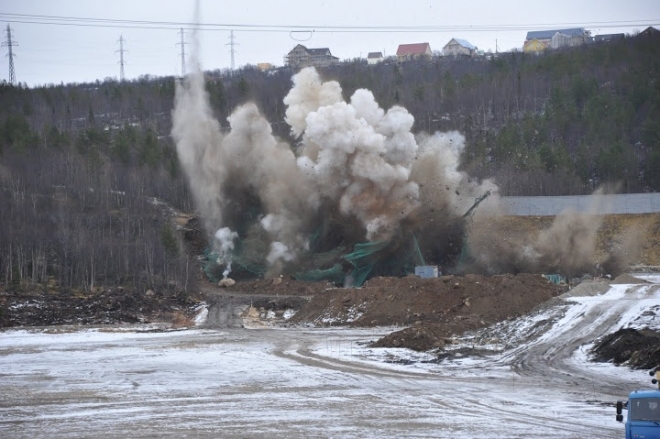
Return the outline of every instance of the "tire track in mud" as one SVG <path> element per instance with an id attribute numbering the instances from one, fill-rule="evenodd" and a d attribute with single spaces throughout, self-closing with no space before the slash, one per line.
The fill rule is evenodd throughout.
<path id="1" fill-rule="evenodd" d="M 585 424 L 584 420 L 558 419 L 556 417 L 534 414 L 521 415 L 521 411 L 517 410 L 506 408 L 504 404 L 489 405 L 478 401 L 470 400 L 471 407 L 478 407 L 486 416 L 499 418 L 507 423 L 510 422 L 537 427 L 551 428 L 554 431 L 563 431 L 583 436 L 570 436 L 573 437 L 579 437 L 590 438 L 594 437 L 594 428 L 598 428 L 598 438 L 620 438 L 621 428 L 617 428 L 613 427 L 609 428 L 601 425 Z M 602 436 L 605 434 L 609 436 Z"/>
<path id="2" fill-rule="evenodd" d="M 626 380 L 618 380 L 612 377 L 606 382 L 599 381 L 595 376 L 586 374 L 584 370 L 572 366 L 566 362 L 580 346 L 589 344 L 612 331 L 625 313 L 630 309 L 632 303 L 639 300 L 639 296 L 650 296 L 659 289 L 660 285 L 632 285 L 626 291 L 623 298 L 608 300 L 597 303 L 581 302 L 581 312 L 576 316 L 574 321 L 565 322 L 565 328 L 558 327 L 562 322 L 558 322 L 553 329 L 537 340 L 514 351 L 510 363 L 512 369 L 522 376 L 540 379 L 547 383 L 561 386 L 569 390 L 578 392 L 582 389 L 589 391 L 597 386 L 598 392 L 618 397 L 626 393 L 628 388 L 634 384 Z M 571 316 L 564 316 L 564 321 Z"/>
<path id="3" fill-rule="evenodd" d="M 549 331 L 535 340 L 513 350 L 495 360 L 486 360 L 481 365 L 494 364 L 500 367 L 508 365 L 519 377 L 518 384 L 524 392 L 529 392 L 538 387 L 555 389 L 578 396 L 575 404 L 607 405 L 613 401 L 598 401 L 605 399 L 620 397 L 633 384 L 628 380 L 609 377 L 604 381 L 582 369 L 570 364 L 569 360 L 580 347 L 591 343 L 627 322 L 624 316 L 641 299 L 655 295 L 660 285 L 630 285 L 623 296 L 599 302 L 586 300 L 570 307 L 580 307 L 564 314 L 555 314 L 557 321 Z M 618 438 L 621 434 L 621 428 L 585 422 L 570 416 L 570 407 L 559 410 L 560 415 L 550 416 L 539 413 L 540 409 L 522 414 L 515 401 L 504 399 L 486 403 L 465 395 L 465 389 L 460 389 L 464 384 L 474 385 L 474 379 L 467 377 L 456 377 L 439 374 L 402 371 L 391 371 L 378 367 L 323 355 L 313 352 L 310 346 L 320 341 L 307 339 L 301 343 L 279 345 L 274 351 L 274 355 L 292 360 L 310 367 L 319 367 L 362 376 L 369 375 L 373 379 L 387 379 L 387 385 L 407 389 L 428 381 L 446 383 L 446 398 L 436 398 L 425 392 L 418 393 L 421 403 L 435 405 L 442 411 L 449 413 L 460 413 L 468 407 L 475 419 L 496 418 L 501 422 L 514 424 L 517 430 L 526 425 L 532 429 L 540 427 L 562 435 L 569 434 L 573 437 L 592 437 L 594 431 L 598 431 L 598 437 Z M 355 377 L 358 386 L 361 378 Z M 449 371 L 455 368 L 449 365 Z"/>
<path id="4" fill-rule="evenodd" d="M 418 378 L 430 378 L 435 376 L 426 372 L 414 372 L 390 370 L 373 365 L 348 361 L 313 353 L 311 349 L 311 346 L 320 342 L 320 339 L 315 341 L 303 340 L 289 341 L 285 343 L 278 343 L 272 353 L 272 354 L 278 357 L 294 361 L 305 366 L 327 369 L 341 372 L 382 377 L 389 377 L 399 379 L 403 377 Z"/>
<path id="5" fill-rule="evenodd" d="M 474 379 L 453 377 L 423 373 L 415 373 L 399 371 L 389 371 L 376 367 L 357 365 L 348 361 L 334 359 L 315 354 L 308 349 L 299 347 L 291 350 L 279 348 L 272 352 L 276 356 L 296 361 L 308 367 L 322 368 L 359 376 L 355 378 L 355 384 L 359 386 L 366 379 L 378 386 L 386 385 L 391 388 L 397 388 L 416 398 L 419 406 L 432 405 L 444 413 L 473 417 L 477 423 L 482 419 L 498 419 L 500 423 L 515 425 L 518 431 L 523 426 L 534 428 L 542 427 L 557 432 L 571 433 L 576 437 L 591 438 L 595 427 L 598 428 L 598 437 L 609 438 L 619 438 L 620 428 L 604 428 L 600 425 L 585 425 L 582 420 L 572 419 L 560 419 L 556 417 L 540 415 L 536 413 L 521 415 L 520 411 L 513 408 L 506 408 L 505 404 L 513 402 L 506 400 L 499 404 L 487 404 L 474 399 L 474 395 L 484 389 L 475 385 Z M 424 392 L 418 392 L 414 389 L 425 388 L 430 380 L 446 392 L 444 397 L 438 398 L 429 395 L 428 389 Z M 534 384 L 525 384 L 527 391 Z"/>
<path id="6" fill-rule="evenodd" d="M 537 412 L 522 414 L 518 408 L 506 408 L 506 404 L 515 406 L 520 404 L 505 398 L 494 403 L 482 403 L 474 396 L 492 385 L 496 390 L 500 385 L 496 383 L 489 383 L 485 385 L 475 384 L 475 379 L 468 377 L 457 377 L 426 372 L 415 372 L 395 370 L 389 370 L 373 365 L 352 362 L 322 355 L 313 352 L 310 347 L 321 340 L 307 340 L 290 340 L 286 343 L 281 343 L 271 352 L 275 356 L 295 361 L 302 365 L 313 368 L 320 368 L 354 375 L 353 381 L 356 386 L 364 385 L 366 380 L 376 386 L 386 386 L 393 389 L 399 389 L 410 397 L 415 397 L 419 406 L 433 406 L 442 413 L 475 418 L 476 425 L 483 419 L 498 419 L 499 423 L 515 425 L 518 432 L 525 425 L 532 429 L 541 427 L 545 430 L 549 429 L 563 437 L 565 433 L 577 438 L 592 438 L 594 429 L 598 429 L 598 437 L 609 438 L 619 438 L 620 428 L 610 428 L 599 425 L 587 425 L 580 419 L 567 419 L 541 415 Z M 518 383 L 526 392 L 537 386 L 536 380 L 526 380 Z M 428 385 L 440 387 L 446 394 L 442 397 L 435 397 L 428 389 Z M 530 376 L 536 373 L 536 368 L 529 368 Z M 500 433 L 490 430 L 489 434 Z M 414 389 L 427 389 L 420 392 Z"/>

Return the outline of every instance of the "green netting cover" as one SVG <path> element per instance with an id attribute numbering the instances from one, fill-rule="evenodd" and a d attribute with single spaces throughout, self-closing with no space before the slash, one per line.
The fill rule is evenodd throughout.
<path id="1" fill-rule="evenodd" d="M 307 266 L 316 267 L 309 270 L 295 273 L 293 277 L 298 280 L 315 282 L 325 280 L 338 284 L 358 287 L 362 286 L 367 279 L 374 276 L 403 276 L 414 272 L 415 266 L 426 265 L 417 241 L 414 235 L 410 235 L 407 239 L 394 243 L 390 241 L 379 241 L 355 244 L 351 253 L 343 254 L 346 248 L 340 247 L 328 252 L 316 253 L 312 252 L 304 256 L 308 262 Z M 266 268 L 263 263 L 247 260 L 242 256 L 242 243 L 237 239 L 237 245 L 232 258 L 232 273 L 242 272 L 242 276 L 261 277 L 265 274 Z M 207 260 L 203 267 L 204 272 L 211 281 L 218 282 L 222 277 L 225 265 L 217 263 L 218 255 L 207 248 L 206 254 Z M 349 263 L 353 268 L 348 274 L 338 260 L 343 260 Z M 318 268 L 331 265 L 330 268 Z"/>
<path id="2" fill-rule="evenodd" d="M 345 276 L 341 264 L 338 263 L 327 269 L 315 269 L 295 274 L 294 277 L 297 280 L 305 281 L 314 282 L 325 280 L 335 283 L 343 283 Z"/>
<path id="3" fill-rule="evenodd" d="M 543 274 L 544 277 L 554 284 L 558 285 L 566 282 L 566 278 L 558 274 Z"/>
<path id="4" fill-rule="evenodd" d="M 355 267 L 350 275 L 350 286 L 361 287 L 368 278 L 376 275 L 385 276 L 404 276 L 413 272 L 416 265 L 426 265 L 414 235 L 410 235 L 405 244 L 380 241 L 356 244 L 352 253 L 346 254 L 341 257 Z"/>
<path id="5" fill-rule="evenodd" d="M 262 277 L 266 271 L 266 267 L 262 264 L 253 262 L 242 257 L 239 244 L 237 247 L 237 251 L 232 256 L 232 273 L 239 271 L 243 271 L 250 275 L 249 277 Z M 225 269 L 225 265 L 217 263 L 219 255 L 208 248 L 204 252 L 207 259 L 202 268 L 208 279 L 215 283 L 219 282 Z"/>

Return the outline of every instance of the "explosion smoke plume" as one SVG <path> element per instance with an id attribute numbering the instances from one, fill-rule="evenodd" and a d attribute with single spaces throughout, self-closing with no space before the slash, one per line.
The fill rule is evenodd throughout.
<path id="1" fill-rule="evenodd" d="M 293 76 L 293 87 L 284 99 L 287 108 L 285 118 L 294 136 L 301 140 L 297 151 L 273 135 L 270 124 L 252 102 L 237 107 L 228 119 L 230 132 L 223 135 L 210 107 L 202 73 L 198 70 L 177 84 L 172 132 L 183 169 L 189 177 L 191 189 L 209 236 L 221 236 L 213 241 L 215 249 L 227 261 L 232 261 L 227 239 L 237 236 L 247 244 L 243 250 L 252 259 L 268 264 L 270 274 L 276 274 L 299 263 L 301 255 L 308 250 L 312 233 L 326 233 L 326 245 L 349 249 L 358 242 L 388 240 L 414 233 L 427 260 L 432 263 L 454 263 L 460 252 L 465 234 L 465 214 L 479 197 L 489 191 L 492 195 L 482 203 L 470 219 L 467 236 L 471 254 L 470 269 L 492 273 L 506 270 L 512 266 L 533 271 L 542 268 L 584 267 L 593 255 L 596 223 L 581 216 L 562 216 L 533 243 L 502 239 L 496 232 L 498 223 L 492 219 L 501 214 L 497 186 L 491 181 L 478 182 L 458 169 L 466 139 L 457 132 L 412 135 L 414 118 L 404 107 L 395 106 L 386 111 L 380 107 L 369 90 L 359 88 L 346 103 L 337 81 L 323 82 L 316 70 L 310 67 Z"/>

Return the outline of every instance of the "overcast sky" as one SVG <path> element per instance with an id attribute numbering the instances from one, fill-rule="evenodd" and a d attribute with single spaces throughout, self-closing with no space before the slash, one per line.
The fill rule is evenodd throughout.
<path id="1" fill-rule="evenodd" d="M 516 0 L 493 1 L 487 0 L 459 1 L 405 0 L 200 0 L 200 21 L 204 30 L 199 32 L 201 62 L 204 69 L 223 69 L 231 67 L 230 30 L 234 29 L 235 67 L 263 62 L 282 65 L 284 56 L 299 42 L 310 48 L 328 47 L 339 59 L 364 57 L 373 50 L 393 55 L 400 43 L 429 42 L 433 51 L 439 51 L 453 37 L 466 39 L 480 49 L 505 51 L 522 47 L 527 31 L 571 27 L 584 27 L 596 34 L 631 32 L 660 24 L 660 0 L 562 0 L 542 1 Z M 2 41 L 7 41 L 6 26 L 11 25 L 13 40 L 19 44 L 13 48 L 16 79 L 31 86 L 52 83 L 85 82 L 119 76 L 119 37 L 124 39 L 126 79 L 131 79 L 143 75 L 180 75 L 181 69 L 179 26 L 185 26 L 186 42 L 192 43 L 191 23 L 195 20 L 195 0 L 0 0 L 0 23 L 3 29 Z M 9 78 L 7 47 L 2 47 L 1 81 Z M 52 16 L 76 18 L 65 22 Z M 97 21 L 93 19 L 115 20 L 119 22 Z"/>

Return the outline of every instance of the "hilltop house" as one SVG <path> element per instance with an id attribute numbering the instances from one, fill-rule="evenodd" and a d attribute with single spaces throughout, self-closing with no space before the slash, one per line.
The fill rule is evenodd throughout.
<path id="1" fill-rule="evenodd" d="M 271 63 L 263 62 L 264 63 L 259 63 L 257 64 L 257 68 L 262 71 L 266 71 L 274 68 L 274 67 Z"/>
<path id="2" fill-rule="evenodd" d="M 369 52 L 367 57 L 367 61 L 369 65 L 377 64 L 378 63 L 383 61 L 383 56 L 381 52 Z"/>
<path id="3" fill-rule="evenodd" d="M 340 59 L 333 56 L 328 48 L 319 48 L 309 49 L 298 43 L 285 57 L 284 64 L 293 67 L 305 67 L 309 66 L 322 67 L 337 63 Z"/>
<path id="4" fill-rule="evenodd" d="M 533 39 L 525 41 L 523 48 L 523 52 L 528 53 L 534 53 L 538 54 L 544 51 L 550 46 L 540 40 L 533 38 Z"/>
<path id="5" fill-rule="evenodd" d="M 473 45 L 466 40 L 458 38 L 452 38 L 443 48 L 443 56 L 469 56 L 471 57 L 475 55 L 477 50 L 477 47 Z"/>
<path id="6" fill-rule="evenodd" d="M 416 43 L 414 44 L 403 44 L 399 45 L 396 53 L 397 61 L 402 62 L 418 59 L 430 59 L 432 56 L 432 52 L 429 43 Z"/>
<path id="7" fill-rule="evenodd" d="M 637 35 L 637 37 L 648 38 L 656 38 L 660 36 L 660 30 L 657 29 L 653 27 L 648 27 Z"/>
<path id="8" fill-rule="evenodd" d="M 583 28 L 573 28 L 569 29 L 548 30 L 538 31 L 532 31 L 528 32 L 522 49 L 530 42 L 535 39 L 537 40 L 548 48 L 556 49 L 562 47 L 576 46 L 589 42 L 590 37 L 590 33 Z M 541 47 L 535 44 L 529 47 Z"/>
<path id="9" fill-rule="evenodd" d="M 625 34 L 623 33 L 619 33 L 615 34 L 606 34 L 596 35 L 593 40 L 597 43 L 604 42 L 609 42 L 621 40 L 625 39 Z"/>

